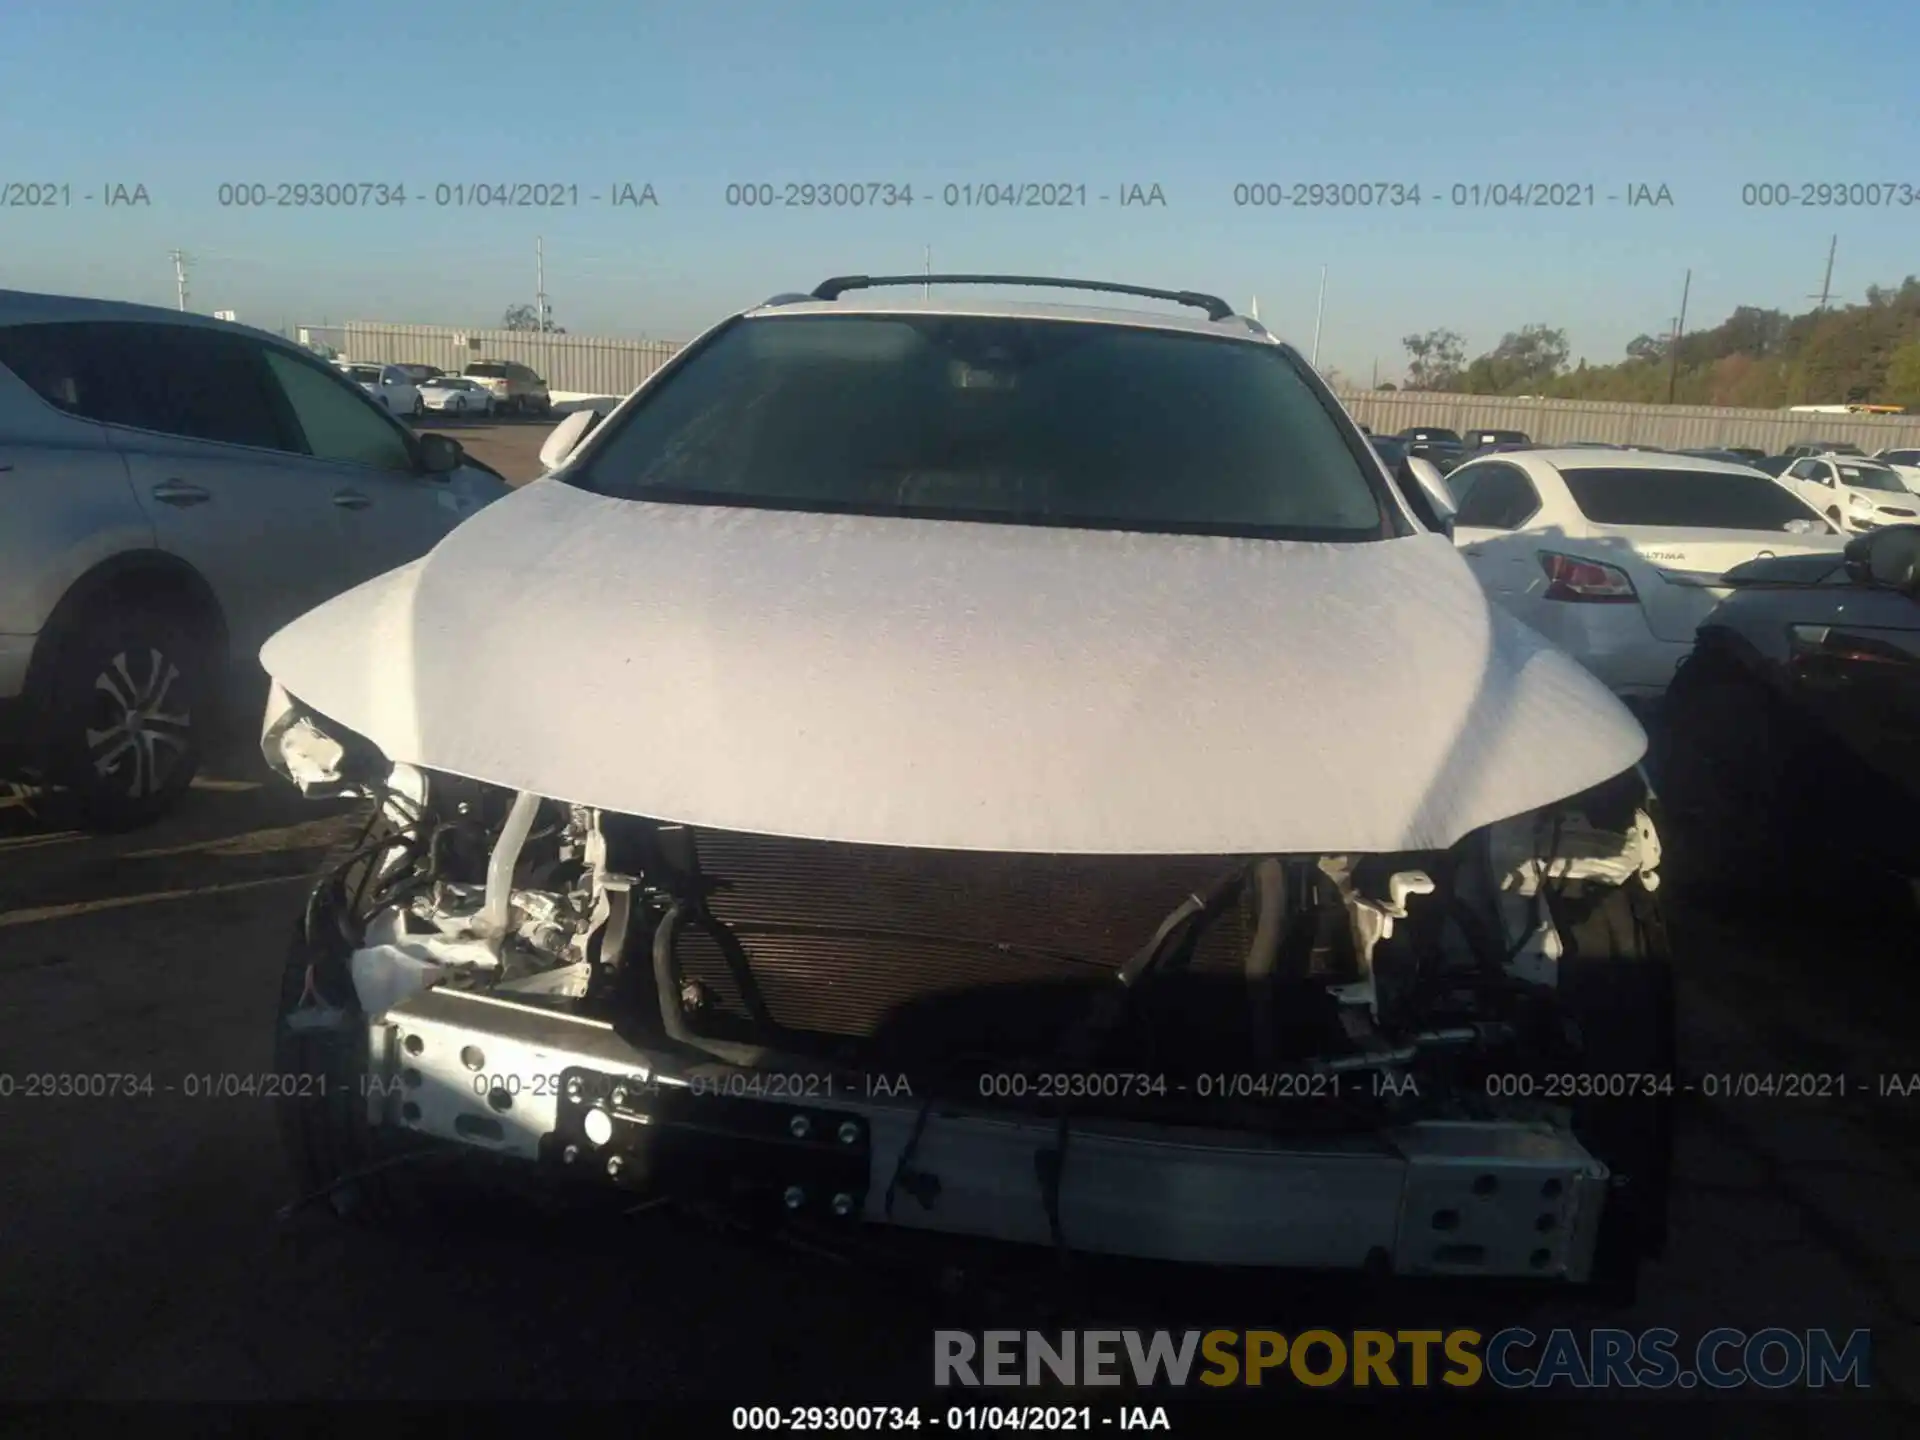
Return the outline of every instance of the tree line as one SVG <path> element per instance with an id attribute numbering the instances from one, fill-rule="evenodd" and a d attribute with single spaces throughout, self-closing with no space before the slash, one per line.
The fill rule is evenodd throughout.
<path id="1" fill-rule="evenodd" d="M 1625 359 L 1609 365 L 1569 364 L 1570 349 L 1564 330 L 1537 323 L 1506 334 L 1492 350 L 1468 360 L 1462 336 L 1445 328 L 1403 338 L 1409 361 L 1404 388 L 1481 395 L 1505 395 L 1644 403 L 1672 403 L 1767 409 L 1799 404 L 1850 403 L 1893 404 L 1920 410 L 1920 280 L 1909 275 L 1897 289 L 1869 286 L 1865 302 L 1798 313 L 1742 305 L 1720 324 L 1679 337 L 1640 335 L 1627 345 Z"/>

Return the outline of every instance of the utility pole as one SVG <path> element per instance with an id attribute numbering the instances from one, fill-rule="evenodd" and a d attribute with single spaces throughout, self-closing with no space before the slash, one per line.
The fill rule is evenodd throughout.
<path id="1" fill-rule="evenodd" d="M 1818 300 L 1818 310 L 1823 312 L 1827 309 L 1831 293 L 1831 282 L 1835 253 L 1837 249 L 1837 234 L 1831 238 L 1822 290 L 1818 296 L 1808 296 Z"/>
<path id="2" fill-rule="evenodd" d="M 924 249 L 924 268 L 923 273 L 928 279 L 923 288 L 923 298 L 930 299 L 931 294 L 930 277 L 932 272 L 931 261 L 931 248 L 928 244 Z"/>
<path id="3" fill-rule="evenodd" d="M 1259 313 L 1257 295 L 1252 297 L 1250 312 L 1250 317 L 1257 322 L 1259 319 Z"/>
<path id="4" fill-rule="evenodd" d="M 544 334 L 548 329 L 548 316 L 547 297 L 544 287 L 544 266 L 543 237 L 536 237 L 536 263 L 537 269 L 536 292 L 536 320 L 539 331 Z"/>
<path id="5" fill-rule="evenodd" d="M 169 252 L 169 257 L 173 263 L 175 270 L 178 304 L 178 309 L 183 312 L 187 310 L 188 285 L 186 272 L 191 260 L 181 249 L 175 249 Z"/>
<path id="6" fill-rule="evenodd" d="M 1372 376 L 1370 384 L 1370 389 L 1378 390 L 1378 361 L 1376 356 L 1372 363 Z"/>
<path id="7" fill-rule="evenodd" d="M 1689 268 L 1683 286 L 1683 293 L 1679 316 L 1675 323 L 1670 346 L 1670 370 L 1668 404 L 1674 404 L 1677 389 L 1677 375 L 1679 360 L 1678 344 L 1684 331 L 1684 325 L 1690 287 L 1690 278 L 1691 272 Z"/>
<path id="8" fill-rule="evenodd" d="M 1321 273 L 1312 351 L 1310 363 L 1317 371 L 1326 290 L 1327 266 L 1323 265 Z"/>

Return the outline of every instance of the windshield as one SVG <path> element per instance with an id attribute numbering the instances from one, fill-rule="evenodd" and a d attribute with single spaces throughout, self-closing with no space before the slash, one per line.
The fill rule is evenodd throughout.
<path id="1" fill-rule="evenodd" d="M 1581 468 L 1562 471 L 1577 506 L 1590 521 L 1606 525 L 1780 531 L 1828 528 L 1816 512 L 1775 481 L 1762 476 L 1695 470 L 1626 468 Z"/>
<path id="2" fill-rule="evenodd" d="M 361 383 L 377 383 L 381 377 L 381 372 L 377 367 L 365 366 L 350 367 L 349 373 L 354 380 Z"/>
<path id="3" fill-rule="evenodd" d="M 1401 431 L 1399 438 L 1420 442 L 1430 442 L 1459 445 L 1461 440 L 1458 434 L 1449 429 L 1427 428 L 1418 428 Z"/>
<path id="4" fill-rule="evenodd" d="M 1920 465 L 1920 450 L 1910 449 L 1885 451 L 1879 458 L 1891 464 L 1908 465 Z"/>
<path id="5" fill-rule="evenodd" d="M 1407 532 L 1378 475 L 1294 358 L 1276 346 L 1138 327 L 1035 319 L 915 314 L 765 317 L 733 323 L 666 377 L 660 389 L 602 435 L 568 482 L 619 498 L 1099 528 L 1361 540 Z"/>
<path id="6" fill-rule="evenodd" d="M 1890 491 L 1904 494 L 1909 493 L 1904 483 L 1893 470 L 1880 466 L 1854 465 L 1838 465 L 1841 483 L 1852 488 L 1879 491 Z"/>

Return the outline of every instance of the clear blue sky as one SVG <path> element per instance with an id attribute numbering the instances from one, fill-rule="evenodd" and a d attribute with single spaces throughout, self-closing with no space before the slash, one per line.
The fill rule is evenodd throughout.
<path id="1" fill-rule="evenodd" d="M 1665 0 L 1642 3 L 1278 3 L 1274 0 L 946 0 L 936 4 L 714 0 L 507 4 L 489 0 L 12 0 L 0 5 L 0 180 L 70 183 L 71 209 L 0 209 L 0 285 L 173 303 L 172 247 L 193 255 L 191 304 L 266 325 L 360 318 L 485 325 L 534 293 L 534 237 L 544 237 L 554 317 L 573 331 L 683 337 L 732 308 L 842 272 L 919 271 L 928 244 L 937 268 L 1078 274 L 1216 291 L 1308 344 L 1321 264 L 1330 266 L 1322 359 L 1359 378 L 1400 374 L 1403 334 L 1449 325 L 1479 351 L 1529 321 L 1565 326 L 1576 354 L 1611 362 L 1634 334 L 1666 327 L 1692 267 L 1689 327 L 1717 322 L 1738 302 L 1804 309 L 1838 233 L 1834 290 L 1848 300 L 1920 268 L 1920 210 L 1756 210 L 1741 205 L 1743 181 L 1892 181 L 1920 188 L 1920 99 L 1908 67 L 1920 26 L 1911 0 L 1793 5 Z M 221 182 L 400 181 L 414 197 L 402 210 L 249 212 L 219 206 Z M 937 204 L 945 184 L 1021 181 L 1084 183 L 1090 196 L 1159 183 L 1166 208 L 979 211 Z M 730 181 L 910 182 L 912 208 L 800 213 L 728 208 Z M 1393 210 L 1265 211 L 1234 206 L 1236 182 L 1367 181 L 1419 183 L 1425 204 Z M 1602 202 L 1590 211 L 1464 210 L 1433 202 L 1451 184 L 1591 182 Z M 476 181 L 576 183 L 581 206 L 548 211 L 435 208 L 434 185 Z M 659 208 L 617 209 L 585 199 L 617 182 L 654 185 Z M 147 186 L 150 207 L 108 210 L 80 198 L 114 182 Z M 1630 209 L 1604 199 L 1637 182 L 1670 187 L 1672 207 Z"/>

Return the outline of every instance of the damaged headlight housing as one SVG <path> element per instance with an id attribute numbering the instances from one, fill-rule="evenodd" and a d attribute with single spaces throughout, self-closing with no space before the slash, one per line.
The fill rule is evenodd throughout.
<path id="1" fill-rule="evenodd" d="M 398 790 L 420 804 L 424 799 L 424 777 L 410 767 L 392 765 L 372 743 L 312 710 L 287 692 L 277 680 L 271 686 L 262 726 L 261 752 L 269 767 L 309 797 L 319 798 L 373 795 L 375 786 Z"/>

